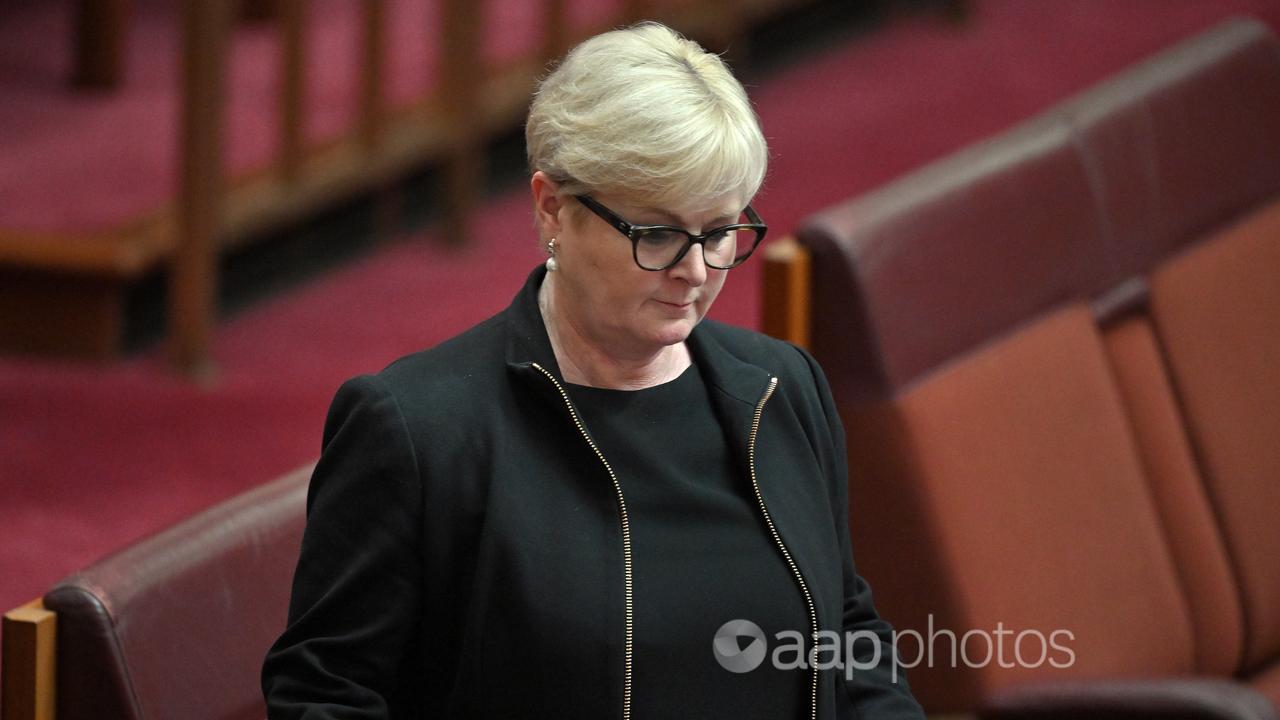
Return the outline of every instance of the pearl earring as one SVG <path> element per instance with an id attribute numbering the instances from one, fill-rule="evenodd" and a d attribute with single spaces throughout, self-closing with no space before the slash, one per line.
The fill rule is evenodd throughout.
<path id="1" fill-rule="evenodd" d="M 555 257 L 556 247 L 556 238 L 553 238 L 545 245 L 549 256 L 545 263 L 547 271 L 552 272 L 556 271 L 559 266 Z"/>

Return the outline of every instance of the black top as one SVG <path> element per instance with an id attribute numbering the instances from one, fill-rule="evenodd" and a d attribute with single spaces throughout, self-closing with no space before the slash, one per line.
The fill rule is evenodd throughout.
<path id="1" fill-rule="evenodd" d="M 807 615 L 799 587 L 764 524 L 749 480 L 735 461 L 711 405 L 701 374 L 692 366 L 674 381 L 641 390 L 609 390 L 569 384 L 568 391 L 587 427 L 617 475 L 625 499 L 632 532 L 635 607 L 634 640 L 635 651 L 633 716 L 637 718 L 695 717 L 704 718 L 800 718 L 808 677 L 805 670 L 777 670 L 771 661 L 779 630 L 806 634 Z M 712 648 L 720 626 L 737 619 L 749 620 L 763 631 L 768 653 L 756 668 L 736 674 L 722 666 Z M 747 636 L 737 641 L 737 648 L 747 648 L 752 640 Z"/>
<path id="2" fill-rule="evenodd" d="M 630 626 L 644 643 L 653 642 L 654 622 L 640 625 L 626 615 L 619 513 L 611 480 L 574 421 L 536 299 L 546 269 L 538 264 L 509 308 L 493 318 L 429 350 L 400 359 L 377 374 L 353 378 L 339 388 L 326 418 L 321 455 L 308 490 L 307 515 L 285 628 L 268 653 L 261 674 L 271 720 L 386 718 L 598 720 L 623 716 L 623 708 L 664 695 L 635 676 L 634 669 L 657 670 L 672 657 L 637 662 L 624 641 Z M 851 648 L 860 668 L 851 673 L 825 662 L 811 672 L 803 706 L 819 720 L 924 720 L 892 656 L 893 629 L 875 611 L 869 586 L 854 570 L 849 534 L 845 443 L 834 400 L 819 366 L 803 349 L 747 330 L 704 319 L 685 340 L 735 461 L 739 487 L 749 484 L 747 453 L 752 444 L 758 485 L 773 525 L 804 580 L 817 629 L 875 638 Z M 755 586 L 748 592 L 716 592 L 722 604 L 754 601 L 764 592 Z M 664 562 L 644 546 L 633 558 L 643 573 Z M 689 593 L 681 593 L 678 619 L 691 618 Z M 764 549 L 745 555 L 769 561 Z M 630 488 L 644 479 L 626 476 Z M 749 612 L 730 607 L 725 616 Z"/>

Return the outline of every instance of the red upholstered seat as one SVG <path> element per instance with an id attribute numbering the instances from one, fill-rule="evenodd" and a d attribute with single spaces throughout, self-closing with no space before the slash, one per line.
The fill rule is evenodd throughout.
<path id="1" fill-rule="evenodd" d="M 1278 707 L 1280 707 L 1280 662 L 1276 662 L 1267 668 L 1255 674 L 1250 681 L 1251 686 L 1267 698 Z"/>
<path id="2" fill-rule="evenodd" d="M 1228 550 L 1239 581 L 1246 628 L 1243 670 L 1250 673 L 1271 665 L 1280 655 L 1280 458 L 1280 200 L 1227 231 L 1186 252 L 1157 271 L 1151 279 L 1151 309 L 1199 458 L 1207 491 L 1221 522 Z"/>
<path id="3" fill-rule="evenodd" d="M 976 630 L 958 667 L 949 667 L 940 649 L 935 668 L 910 671 L 913 686 L 934 709 L 961 710 L 979 705 L 992 693 L 1023 682 L 1088 678 L 1186 675 L 1194 672 L 1193 641 L 1187 606 L 1099 336 L 1088 307 L 1075 304 L 969 354 L 899 393 L 891 405 L 850 422 L 850 453 L 854 479 L 852 503 L 858 558 L 884 608 L 899 629 L 949 629 L 958 636 Z M 893 541 L 882 541 L 905 516 L 929 535 L 913 549 L 930 557 L 928 576 L 918 573 Z M 900 651 L 909 663 L 919 656 L 918 641 L 900 643 Z M 887 455 L 881 429 L 892 419 L 894 453 Z M 985 644 L 1003 651 L 1004 668 L 999 656 L 983 662 Z"/>
<path id="4" fill-rule="evenodd" d="M 1270 29 L 1254 20 L 1230 21 L 1159 55 L 1013 129 L 921 169 L 881 189 L 807 218 L 798 237 L 814 254 L 814 299 L 846 311 L 813 314 L 813 349 L 841 369 L 836 378 L 848 392 L 882 394 L 885 388 L 899 387 L 1035 315 L 1074 299 L 1096 299 L 1133 278 L 1139 278 L 1180 249 L 1227 225 L 1280 193 L 1280 47 Z"/>
<path id="5" fill-rule="evenodd" d="M 1244 635 L 1243 620 L 1235 573 L 1227 555 L 1221 531 L 1199 472 L 1195 453 L 1148 316 L 1130 316 L 1108 328 L 1103 335 L 1119 392 L 1131 422 L 1147 482 L 1160 515 L 1163 527 L 1187 603 L 1194 632 L 1194 668 L 1197 673 L 1225 676 L 1232 674 L 1240 663 Z"/>
<path id="6" fill-rule="evenodd" d="M 61 720 L 169 718 L 252 719 L 266 716 L 258 677 L 265 652 L 284 626 L 290 583 L 301 540 L 309 466 L 203 512 L 61 581 L 44 598 L 45 607 L 57 613 L 57 717 Z"/>
<path id="7" fill-rule="evenodd" d="M 989 141 L 973 146 L 872 193 L 811 217 L 798 235 L 812 255 L 812 347 L 829 374 L 849 432 L 852 529 L 857 556 L 885 614 L 902 629 L 968 632 L 1070 630 L 1071 667 L 934 666 L 910 672 L 913 687 L 930 710 L 970 710 L 999 705 L 1007 717 L 1034 709 L 1035 685 L 1049 682 L 1044 707 L 1078 714 L 1096 687 L 1094 714 L 1123 707 L 1183 708 L 1181 717 L 1266 716 L 1270 707 L 1250 685 L 1275 701 L 1280 638 L 1280 321 L 1280 209 L 1258 210 L 1280 200 L 1280 42 L 1260 23 L 1237 19 L 1191 39 Z M 901 648 L 907 662 L 916 660 L 913 637 Z"/>

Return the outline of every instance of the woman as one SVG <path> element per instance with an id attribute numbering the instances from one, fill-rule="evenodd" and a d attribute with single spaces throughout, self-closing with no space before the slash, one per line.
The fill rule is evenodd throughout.
<path id="1" fill-rule="evenodd" d="M 892 658 L 891 630 L 875 613 L 868 588 L 853 569 L 847 524 L 844 440 L 826 382 L 812 358 L 792 345 L 703 319 L 732 267 L 747 259 L 766 229 L 748 203 L 762 183 L 768 151 L 744 90 L 718 58 L 660 25 L 648 23 L 595 37 L 574 49 L 540 85 L 526 127 L 536 227 L 547 256 L 507 310 L 456 338 L 343 385 L 332 404 L 308 500 L 308 518 L 286 629 L 267 656 L 262 679 L 272 717 L 827 718 L 922 716 Z M 841 650 L 811 653 L 817 633 L 861 635 L 846 663 Z M 801 638 L 786 653 L 779 638 Z"/>

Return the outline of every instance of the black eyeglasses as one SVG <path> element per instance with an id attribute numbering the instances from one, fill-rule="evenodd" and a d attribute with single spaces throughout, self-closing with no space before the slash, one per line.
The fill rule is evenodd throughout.
<path id="1" fill-rule="evenodd" d="M 694 234 L 680 227 L 663 225 L 633 225 L 587 195 L 574 195 L 579 202 L 631 240 L 633 247 L 633 257 L 638 266 L 645 270 L 658 271 L 666 269 L 679 263 L 695 243 L 702 246 L 703 259 L 707 266 L 718 269 L 730 269 L 739 265 L 748 258 L 764 238 L 768 227 L 749 205 L 743 211 L 751 222 L 733 224 L 717 227 L 700 234 Z"/>

